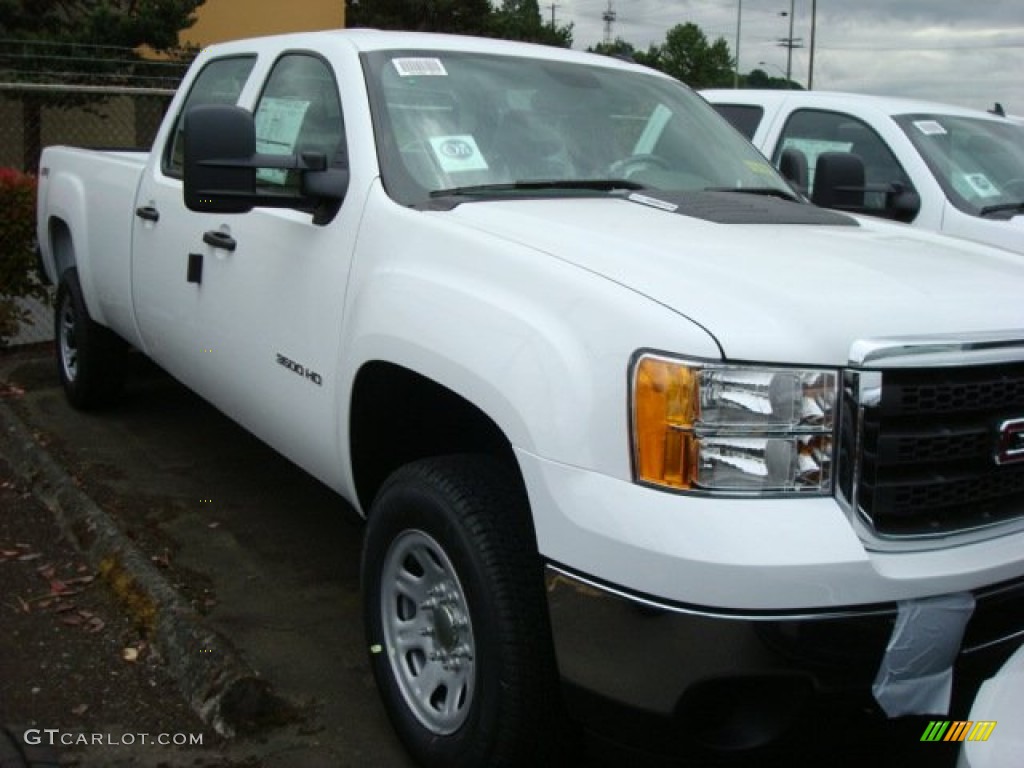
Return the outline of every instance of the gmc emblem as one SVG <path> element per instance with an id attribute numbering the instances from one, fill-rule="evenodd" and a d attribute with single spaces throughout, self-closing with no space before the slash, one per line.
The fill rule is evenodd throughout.
<path id="1" fill-rule="evenodd" d="M 1024 461 L 1024 418 L 1003 421 L 998 428 L 995 458 L 996 464 L 1001 465 Z"/>

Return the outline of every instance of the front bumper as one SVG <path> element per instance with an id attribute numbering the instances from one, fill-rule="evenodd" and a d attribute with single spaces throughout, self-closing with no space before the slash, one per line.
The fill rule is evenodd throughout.
<path id="1" fill-rule="evenodd" d="M 747 614 L 660 603 L 552 565 L 547 568 L 548 599 L 555 647 L 569 714 L 594 731 L 656 754 L 679 757 L 765 748 L 784 744 L 796 734 L 820 733 L 830 725 L 852 726 L 852 719 L 886 719 L 872 696 L 872 685 L 892 636 L 898 605 L 859 606 L 818 612 L 783 612 Z M 976 607 L 967 626 L 954 669 L 953 714 L 966 716 L 971 698 L 982 681 L 995 672 L 1024 636 L 1024 583 L 1023 579 L 974 592 Z"/>

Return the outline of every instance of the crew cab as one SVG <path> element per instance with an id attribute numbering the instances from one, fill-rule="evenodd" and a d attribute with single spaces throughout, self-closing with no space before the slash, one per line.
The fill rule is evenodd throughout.
<path id="1" fill-rule="evenodd" d="M 768 748 L 839 708 L 884 719 L 949 710 L 952 686 L 971 691 L 1019 645 L 1024 623 L 1024 269 L 1014 253 L 811 206 L 697 94 L 669 77 L 613 58 L 494 40 L 356 29 L 237 41 L 204 48 L 174 98 L 150 153 L 48 147 L 41 160 L 37 232 L 47 273 L 57 284 L 57 373 L 73 406 L 90 408 L 114 402 L 128 347 L 144 354 L 334 490 L 367 519 L 361 563 L 368 655 L 385 706 L 406 748 L 423 766 L 489 767 L 538 765 L 557 750 L 562 714 L 622 741 L 685 755 Z"/>
<path id="2" fill-rule="evenodd" d="M 869 95 L 821 91 L 705 90 L 701 94 L 774 162 L 797 187 L 819 205 L 878 216 L 1024 253 L 1024 126 L 1005 116 L 935 103 Z M 817 163 L 820 156 L 827 155 L 824 164 Z"/>

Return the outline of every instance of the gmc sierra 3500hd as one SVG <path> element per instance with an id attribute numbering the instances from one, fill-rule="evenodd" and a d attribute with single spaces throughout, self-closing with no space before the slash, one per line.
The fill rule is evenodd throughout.
<path id="1" fill-rule="evenodd" d="M 342 496 L 367 517 L 362 568 L 368 653 L 384 704 L 403 743 L 423 766 L 532 766 L 545 754 L 556 709 L 646 748 L 693 754 L 774 744 L 839 705 L 885 717 L 948 712 L 951 686 L 976 686 L 1014 651 L 1024 628 L 1024 261 L 1008 252 L 810 206 L 695 93 L 671 78 L 612 58 L 493 40 L 355 30 L 232 42 L 204 49 L 181 85 L 149 154 L 47 147 L 41 160 L 38 233 L 47 274 L 57 283 L 57 362 L 66 395 L 81 409 L 108 402 L 121 384 L 121 355 L 133 346 Z"/>

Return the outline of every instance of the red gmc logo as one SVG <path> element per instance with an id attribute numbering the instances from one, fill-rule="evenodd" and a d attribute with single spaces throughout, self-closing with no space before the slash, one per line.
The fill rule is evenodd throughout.
<path id="1" fill-rule="evenodd" d="M 1003 421 L 999 426 L 998 431 L 995 458 L 995 462 L 1000 465 L 1024 461 L 1024 418 Z"/>

